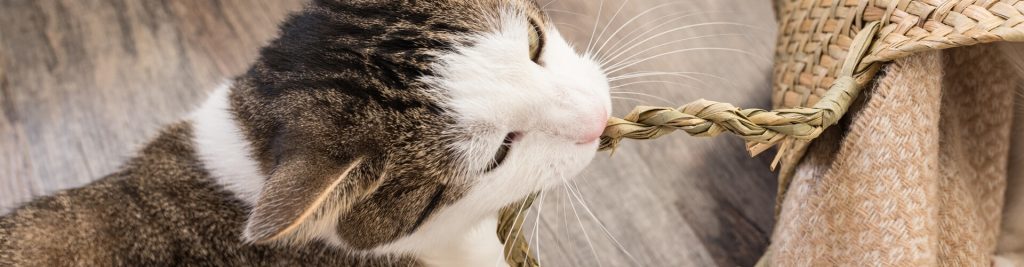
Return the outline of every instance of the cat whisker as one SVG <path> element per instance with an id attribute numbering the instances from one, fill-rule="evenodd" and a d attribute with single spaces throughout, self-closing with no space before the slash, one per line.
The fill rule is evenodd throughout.
<path id="1" fill-rule="evenodd" d="M 574 15 L 581 16 L 586 16 L 586 15 L 581 13 L 567 10 L 553 9 L 544 9 L 545 12 L 554 13 L 561 13 Z"/>
<path id="2" fill-rule="evenodd" d="M 669 2 L 671 3 L 664 3 L 654 6 L 643 11 L 634 16 L 621 25 L 603 42 L 598 50 L 599 51 L 610 41 L 612 37 L 614 37 L 621 31 L 636 20 L 653 11 L 666 6 L 674 4 L 678 4 L 680 3 L 675 3 Z"/>
<path id="3" fill-rule="evenodd" d="M 628 100 L 643 104 L 645 101 L 634 98 L 624 97 L 611 96 L 610 98 L 614 100 Z"/>
<path id="4" fill-rule="evenodd" d="M 546 192 L 542 190 L 539 196 L 534 227 L 533 231 L 534 241 L 531 241 L 530 244 L 535 247 L 536 255 L 536 259 L 538 262 L 538 266 L 543 266 L 541 263 L 540 234 L 539 234 L 541 219 L 543 208 L 544 201 Z"/>
<path id="5" fill-rule="evenodd" d="M 694 81 L 699 83 L 703 86 L 710 86 L 710 84 L 704 80 L 693 76 L 698 75 L 702 75 L 706 76 L 711 74 L 707 74 L 696 72 L 667 72 L 645 71 L 639 72 L 634 72 L 621 75 L 610 78 L 608 81 L 614 83 L 623 80 L 641 78 L 657 76 L 663 76 L 676 77 Z"/>
<path id="6" fill-rule="evenodd" d="M 546 10 L 548 6 L 558 1 L 559 0 L 553 0 L 549 1 L 542 6 L 541 5 L 541 9 L 545 9 Z"/>
<path id="7" fill-rule="evenodd" d="M 525 228 L 525 222 L 519 226 L 510 244 L 515 244 L 522 233 L 523 228 Z M 524 215 L 524 219 L 529 216 L 530 211 L 532 211 L 532 209 L 528 209 L 526 215 Z M 509 254 L 511 254 L 511 251 L 514 251 L 514 249 L 515 248 L 511 249 Z"/>
<path id="8" fill-rule="evenodd" d="M 661 80 L 648 80 L 644 81 L 638 81 L 621 84 L 610 87 L 610 92 L 623 92 L 614 90 L 615 89 L 631 86 L 639 84 L 656 83 L 662 83 L 667 84 L 693 89 L 703 89 L 692 85 L 691 84 L 676 82 Z"/>
<path id="9" fill-rule="evenodd" d="M 567 193 L 562 195 L 564 199 L 561 203 L 562 223 L 563 221 L 562 228 L 565 235 L 565 241 L 570 245 L 570 251 L 576 251 L 575 242 L 572 242 L 571 236 L 569 232 L 568 215 L 568 205 L 569 197 Z"/>
<path id="10" fill-rule="evenodd" d="M 622 3 L 613 15 L 605 24 L 605 25 L 593 44 L 595 49 L 598 41 L 599 43 L 600 41 L 611 25 L 615 20 L 622 10 L 631 0 L 626 0 L 622 2 Z M 592 51 L 596 54 L 598 54 L 602 51 L 600 49 Z M 611 38 L 610 36 L 606 38 Z M 605 40 L 606 43 L 608 39 Z M 600 14 L 597 15 L 600 16 Z"/>
<path id="11" fill-rule="evenodd" d="M 748 34 L 730 33 L 722 33 L 718 34 L 713 34 L 703 35 L 691 37 L 665 42 L 661 44 L 649 47 L 643 50 L 635 52 L 621 61 L 628 61 L 646 53 L 669 45 L 707 38 L 720 37 L 727 37 L 731 36 L 736 37 L 740 37 L 749 36 Z M 613 58 L 608 60 L 614 60 Z"/>
<path id="12" fill-rule="evenodd" d="M 600 219 L 593 213 L 588 204 L 583 197 L 578 185 L 575 180 L 572 180 L 568 187 L 570 191 L 574 193 L 573 195 L 585 210 L 599 226 L 603 231 L 616 245 L 619 250 L 623 252 L 626 256 L 630 258 L 636 266 L 641 266 L 636 258 L 622 245 L 618 239 L 614 237 Z M 575 190 L 573 190 L 573 185 L 575 185 Z"/>
<path id="13" fill-rule="evenodd" d="M 661 101 L 669 105 L 669 106 L 673 106 L 677 104 L 670 101 L 664 98 L 657 96 L 649 94 L 636 92 L 626 92 L 621 91 L 617 92 L 610 92 L 610 94 L 620 94 L 637 95 L 644 96 L 656 99 Z"/>
<path id="14" fill-rule="evenodd" d="M 676 12 L 674 13 L 656 18 L 654 21 L 660 21 L 662 22 L 653 27 L 648 27 L 649 22 L 636 27 L 627 34 L 618 40 L 609 47 L 609 52 L 602 55 L 603 63 L 607 63 L 608 57 L 621 51 L 625 46 L 630 45 L 634 42 L 644 37 L 648 34 L 656 30 L 661 29 L 661 27 L 668 25 L 672 22 L 676 21 L 700 14 L 705 12 Z M 667 19 L 669 17 L 673 17 L 675 18 Z M 633 35 L 639 32 L 639 34 Z M 642 31 L 641 29 L 646 29 Z"/>
<path id="15" fill-rule="evenodd" d="M 600 20 L 601 14 L 602 13 L 604 4 L 604 0 L 600 0 L 599 8 L 597 14 L 595 15 L 595 19 L 592 31 L 584 54 L 590 56 L 588 55 L 592 55 L 590 47 L 594 40 Z"/>
<path id="16" fill-rule="evenodd" d="M 610 62 L 622 56 L 626 53 L 641 45 L 646 43 L 654 39 L 671 33 L 693 28 L 707 26 L 720 26 L 724 25 L 729 26 L 735 26 L 753 28 L 753 26 L 741 23 L 722 21 L 716 22 L 709 22 L 694 24 L 673 28 L 659 33 L 646 38 L 638 42 L 636 42 L 623 49 L 621 49 L 613 54 L 607 61 Z"/>
<path id="17" fill-rule="evenodd" d="M 516 222 L 524 209 L 526 205 L 526 201 L 522 201 L 522 202 L 516 213 L 516 215 L 513 220 L 513 222 Z M 503 252 L 506 250 L 507 244 L 511 244 L 508 242 L 515 227 L 511 227 L 506 235 L 505 239 L 504 239 L 506 242 L 506 246 L 503 246 Z M 507 260 L 507 258 L 506 257 L 502 257 L 495 263 L 495 267 L 500 266 L 501 262 L 502 259 Z M 512 241 L 513 244 L 516 241 Z"/>
<path id="18" fill-rule="evenodd" d="M 615 36 L 629 25 L 650 12 L 654 11 L 666 6 L 675 4 L 679 4 L 679 2 L 671 2 L 669 3 L 665 3 L 649 8 L 638 14 L 623 24 L 610 35 L 601 45 L 597 51 L 604 51 L 603 49 L 609 42 Z M 704 12 L 691 12 L 687 13 L 677 12 L 655 19 L 655 21 L 660 21 L 663 17 L 673 16 L 681 14 L 685 17 L 689 16 L 689 14 L 698 14 Z M 633 29 L 628 35 L 623 37 L 628 37 L 637 31 L 639 29 Z M 622 41 L 618 41 L 613 43 L 613 47 L 617 47 L 617 45 Z M 660 24 L 659 26 L 665 24 Z"/>
<path id="19" fill-rule="evenodd" d="M 648 27 L 648 23 L 636 27 L 611 47 L 612 51 L 609 55 L 618 53 L 624 51 L 629 51 L 622 49 L 626 46 L 633 44 L 638 40 L 657 30 L 661 29 L 666 26 L 671 25 L 675 22 L 697 15 L 716 14 L 733 14 L 737 12 L 723 11 L 713 11 L 709 12 L 678 12 L 656 18 L 652 21 L 661 22 L 652 27 Z M 642 29 L 646 29 L 635 36 L 633 35 Z M 656 33 L 652 38 L 647 39 L 651 39 L 659 37 Z M 670 19 L 666 19 L 669 17 L 674 17 Z M 624 42 L 623 40 L 629 40 Z"/>
<path id="20" fill-rule="evenodd" d="M 770 63 L 772 61 L 762 55 L 741 49 L 717 47 L 700 47 L 698 48 L 693 48 L 681 49 L 662 53 L 641 59 L 626 63 L 613 66 L 605 73 L 611 74 L 650 60 L 659 58 L 670 55 L 688 52 L 701 51 L 719 51 L 736 53 L 760 59 Z"/>
<path id="21" fill-rule="evenodd" d="M 559 29 L 568 29 L 579 32 L 582 32 L 582 29 L 574 25 L 566 23 L 556 23 L 558 22 L 552 24 L 556 25 Z"/>
<path id="22" fill-rule="evenodd" d="M 633 72 L 613 77 L 609 82 L 617 82 L 623 80 L 647 77 L 660 76 L 678 77 L 698 82 L 703 86 L 711 86 L 708 82 L 702 79 L 697 78 L 694 76 L 699 76 L 710 77 L 728 85 L 731 88 L 735 88 L 736 84 L 732 81 L 721 76 L 702 72 L 672 72 L 650 71 L 641 71 L 639 72 Z"/>
<path id="23" fill-rule="evenodd" d="M 584 226 L 577 210 L 574 203 L 570 199 L 569 203 L 571 207 L 579 225 L 582 232 L 594 257 L 598 264 L 598 266 L 602 266 L 601 261 L 591 240 Z M 568 182 L 566 180 L 563 175 L 562 179 L 563 187 L 567 195 L 570 194 Z"/>

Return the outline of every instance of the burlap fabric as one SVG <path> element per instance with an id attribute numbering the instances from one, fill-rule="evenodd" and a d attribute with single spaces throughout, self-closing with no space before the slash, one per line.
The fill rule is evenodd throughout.
<path id="1" fill-rule="evenodd" d="M 1013 104 L 1020 77 L 996 48 L 973 46 L 981 43 L 1024 40 L 1024 2 L 1016 0 L 874 0 L 852 1 L 776 0 L 780 29 L 775 71 L 775 108 L 811 105 L 838 77 L 854 35 L 868 22 L 878 21 L 884 24 L 859 67 L 893 60 L 863 97 L 860 108 L 846 116 L 845 123 L 828 131 L 803 155 L 808 143 L 794 143 L 780 173 L 781 211 L 771 250 L 762 262 L 777 266 L 990 266 L 994 262 L 1008 266 L 1024 266 L 1024 180 L 1024 167 L 1017 167 L 1024 154 L 1023 134 L 1011 135 L 1013 116 L 1024 104 Z M 1009 179 L 1010 191 L 1004 195 Z M 941 51 L 952 47 L 970 47 Z"/>
<path id="2" fill-rule="evenodd" d="M 1002 257 L 996 261 L 1004 266 L 1024 266 L 1024 85 L 1017 90 L 1017 104 L 1015 104 L 1013 126 L 1007 180 L 1007 187 L 1001 236 L 996 253 Z M 1016 44 L 1012 47 L 1019 53 L 1017 59 L 1024 58 L 1024 44 Z M 1017 61 L 1017 70 L 1024 74 L 1024 62 Z"/>
<path id="3" fill-rule="evenodd" d="M 845 124 L 832 129 L 812 145 L 797 168 L 774 233 L 772 248 L 766 260 L 774 266 L 990 266 L 997 248 L 1008 171 L 1015 93 L 1021 81 L 996 48 L 988 45 L 935 52 L 927 52 L 899 60 L 889 65 L 858 109 L 850 113 Z M 1008 232 L 1003 234 L 1008 263 L 1014 249 L 1021 249 L 1020 237 Z M 1008 221 L 1009 225 L 1024 221 Z"/>

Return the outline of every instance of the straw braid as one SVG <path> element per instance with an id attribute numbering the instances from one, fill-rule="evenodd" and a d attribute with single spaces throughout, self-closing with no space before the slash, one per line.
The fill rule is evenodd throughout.
<path id="1" fill-rule="evenodd" d="M 600 150 L 614 149 L 622 138 L 639 139 L 653 139 L 680 129 L 693 136 L 712 137 L 726 131 L 733 133 L 752 144 L 752 153 L 756 154 L 788 137 L 803 140 L 809 140 L 817 137 L 825 127 L 835 124 L 846 110 L 848 102 L 857 94 L 851 90 L 837 90 L 835 96 L 813 108 L 799 108 L 768 111 L 761 109 L 740 109 L 730 104 L 700 99 L 676 109 L 669 108 L 640 106 L 623 118 L 611 118 L 602 137 Z M 853 86 L 853 78 L 849 77 L 842 82 L 848 84 L 841 86 L 847 89 L 855 89 L 860 87 Z"/>
<path id="2" fill-rule="evenodd" d="M 756 155 L 781 142 L 808 141 L 817 137 L 828 127 L 838 122 L 860 91 L 877 69 L 877 65 L 860 65 L 859 59 L 865 54 L 879 28 L 877 21 L 869 24 L 853 38 L 851 49 L 853 55 L 846 58 L 842 69 L 843 77 L 834 81 L 830 88 L 812 108 L 793 108 L 768 111 L 761 109 L 740 109 L 730 104 L 703 100 L 693 102 L 678 109 L 640 106 L 635 109 L 623 119 L 611 118 L 602 136 L 601 149 L 614 149 L 622 138 L 641 139 L 650 139 L 657 138 L 676 130 L 682 130 L 693 136 L 711 137 L 727 131 L 735 134 L 748 142 L 747 149 L 752 155 Z M 783 145 L 772 165 L 773 169 L 786 153 L 789 146 Z"/>

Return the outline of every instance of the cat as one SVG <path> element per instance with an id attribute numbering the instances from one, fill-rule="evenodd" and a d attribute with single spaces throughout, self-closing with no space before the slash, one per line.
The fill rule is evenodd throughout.
<path id="1" fill-rule="evenodd" d="M 611 109 L 608 80 L 600 66 L 588 55 L 577 55 L 533 0 L 315 0 L 281 24 L 279 37 L 264 47 L 248 71 L 215 90 L 191 116 L 167 126 L 117 171 L 90 184 L 35 199 L 0 218 L 0 266 L 302 265 L 307 266 L 491 266 L 505 263 L 496 231 L 498 209 L 576 175 L 592 160 Z"/>

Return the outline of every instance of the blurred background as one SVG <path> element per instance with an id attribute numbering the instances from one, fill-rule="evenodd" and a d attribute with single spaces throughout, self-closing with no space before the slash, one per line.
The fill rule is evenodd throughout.
<path id="1" fill-rule="evenodd" d="M 290 12 L 300 9 L 305 1 L 195 0 L 4 0 L 0 2 L 0 170 L 0 215 L 35 196 L 85 184 L 113 171 L 162 126 L 184 117 L 219 83 L 245 71 L 260 47 L 276 35 L 276 26 Z M 677 134 L 651 141 L 625 141 L 614 154 L 600 153 L 592 166 L 568 186 L 547 192 L 527 215 L 527 234 L 545 266 L 752 266 L 767 247 L 773 220 L 775 177 L 767 168 L 772 154 L 749 158 L 739 138 L 700 139 Z M 742 107 L 769 108 L 771 58 L 774 45 L 775 23 L 770 1 L 728 0 L 540 0 L 563 35 L 582 51 L 592 46 L 598 57 L 609 60 L 616 115 L 623 115 L 636 105 L 676 106 L 702 98 L 733 103 Z"/>

